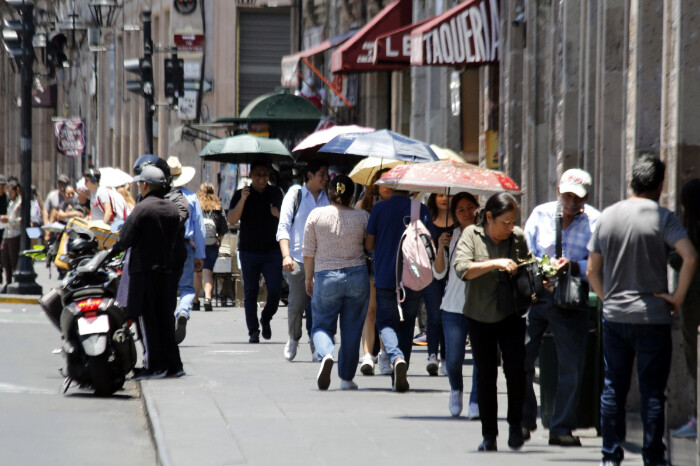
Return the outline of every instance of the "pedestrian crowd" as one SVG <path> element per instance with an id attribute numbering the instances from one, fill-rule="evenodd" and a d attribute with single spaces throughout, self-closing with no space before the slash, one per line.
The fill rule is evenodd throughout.
<path id="1" fill-rule="evenodd" d="M 588 203 L 593 178 L 583 169 L 566 170 L 558 183 L 557 199 L 534 208 L 522 229 L 517 225 L 521 209 L 513 195 L 501 192 L 486 198 L 483 207 L 472 193 L 431 194 L 424 205 L 412 193 L 372 184 L 363 191 L 346 175 L 330 177 L 327 163 L 315 159 L 304 166 L 302 183 L 284 192 L 270 183 L 271 167 L 262 162 L 250 164 L 250 184 L 234 192 L 226 215 L 212 185 L 205 182 L 196 193 L 183 187 L 194 178 L 195 168 L 182 166 L 175 156 L 166 161 L 147 154 L 134 165 L 139 196 L 135 202 L 127 191 L 101 187 L 99 170 L 89 169 L 74 189 L 63 176 L 39 206 L 38 223 L 63 222 L 76 216 L 112 222 L 119 218 L 125 222 L 113 252 L 128 251 L 118 300 L 136 324 L 144 346 L 144 367 L 136 370 L 134 379 L 184 376 L 178 345 L 184 340 L 191 310 L 212 311 L 213 270 L 223 235 L 238 223 L 238 257 L 242 274 L 247 339 L 252 345 L 272 338 L 270 323 L 278 309 L 286 280 L 288 330 L 283 355 L 288 362 L 297 359 L 305 328 L 312 360 L 318 361 L 317 386 L 321 391 L 330 388 L 336 363 L 340 390 L 357 390 L 356 373 L 391 375 L 391 388 L 398 393 L 410 390 L 408 375 L 416 321 L 425 307 L 427 353 L 426 370 L 431 376 L 446 375 L 450 388 L 448 411 L 458 417 L 463 411 L 465 347 L 471 346 L 474 368 L 466 415 L 481 422 L 483 439 L 478 451 L 497 451 L 497 367 L 502 366 L 507 386 L 508 447 L 519 450 L 537 426 L 537 398 L 533 386 L 536 362 L 545 333 L 551 331 L 558 359 L 557 385 L 549 427 L 549 445 L 579 447 L 576 412 L 582 388 L 589 329 L 588 287 L 602 300 L 602 335 L 605 372 L 601 404 L 602 464 L 617 465 L 624 459 L 625 407 L 635 357 L 637 361 L 644 439 L 642 453 L 646 465 L 665 465 L 664 393 L 669 375 L 672 319 L 680 314 L 689 373 L 695 376 L 697 361 L 696 329 L 700 321 L 697 249 L 700 245 L 700 180 L 691 180 L 683 190 L 681 218 L 659 205 L 666 167 L 657 157 L 641 156 L 631 169 L 630 197 L 599 212 Z M 6 282 L 10 283 L 18 252 L 20 187 L 16 179 L 0 177 L 0 224 L 4 225 L 1 253 Z M 504 287 L 525 263 L 548 261 L 555 271 L 537 300 L 524 308 L 508 298 Z M 679 272 L 676 288 L 670 291 L 666 272 L 668 263 Z M 585 294 L 586 306 L 571 304 L 571 290 Z M 258 307 L 261 276 L 268 294 L 262 309 Z M 696 435 L 696 418 L 680 431 Z M 340 347 L 335 349 L 339 327 Z"/>

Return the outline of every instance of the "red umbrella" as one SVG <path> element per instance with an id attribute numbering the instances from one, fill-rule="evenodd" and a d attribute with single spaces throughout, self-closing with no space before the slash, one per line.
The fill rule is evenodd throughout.
<path id="1" fill-rule="evenodd" d="M 489 195 L 501 192 L 520 194 L 520 188 L 510 177 L 501 172 L 451 160 L 403 165 L 396 166 L 382 176 L 375 184 L 388 186 L 394 189 L 410 191 L 417 191 L 441 193 L 450 195 L 465 191 L 475 195 Z"/>

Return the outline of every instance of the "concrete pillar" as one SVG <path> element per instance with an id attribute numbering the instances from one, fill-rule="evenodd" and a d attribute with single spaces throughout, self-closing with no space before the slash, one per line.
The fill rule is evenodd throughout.
<path id="1" fill-rule="evenodd" d="M 697 130 L 700 126 L 700 115 L 697 111 L 696 103 L 700 95 L 700 39 L 695 32 L 697 23 L 700 19 L 700 0 L 675 0 L 666 3 L 664 15 L 663 95 L 662 104 L 661 137 L 661 156 L 667 163 L 666 191 L 668 207 L 676 211 L 680 201 L 680 194 L 683 184 L 690 179 L 700 177 L 700 134 Z"/>
<path id="2" fill-rule="evenodd" d="M 520 4 L 510 1 L 508 10 L 503 10 L 504 24 L 503 28 L 504 54 L 502 61 L 501 112 L 501 153 L 505 155 L 504 169 L 519 182 L 523 190 L 521 209 L 525 218 L 535 205 L 549 199 L 549 177 L 548 173 L 549 159 L 552 149 L 550 144 L 552 128 L 551 103 L 552 94 L 553 38 L 551 32 L 554 27 L 552 16 L 553 5 L 548 2 L 526 2 L 525 7 L 525 23 L 513 28 L 511 24 L 517 13 L 513 7 Z M 522 158 L 522 167 L 517 165 Z"/>
<path id="3" fill-rule="evenodd" d="M 596 171 L 595 161 L 596 141 L 595 131 L 596 125 L 596 76 L 599 64 L 596 55 L 598 35 L 597 36 L 599 0 L 590 0 L 581 4 L 581 22 L 582 26 L 581 35 L 581 56 L 580 102 L 580 111 L 582 116 L 579 122 L 579 148 L 582 158 L 581 167 L 592 174 Z M 597 202 L 595 189 L 589 195 L 589 202 L 593 205 Z"/>
<path id="4" fill-rule="evenodd" d="M 700 137 L 697 130 L 700 120 L 695 103 L 700 96 L 700 40 L 696 33 L 697 22 L 700 18 L 700 0 L 676 0 L 665 3 L 663 14 L 663 36 L 662 89 L 660 132 L 660 155 L 667 163 L 665 190 L 660 203 L 677 212 L 680 206 L 680 193 L 685 182 L 700 175 Z M 667 421 L 669 427 L 676 427 L 697 411 L 695 394 L 697 389 L 686 367 L 681 341 L 681 334 L 679 328 L 674 328 L 674 352 L 668 386 Z M 680 446 L 676 441 L 670 447 Z M 700 455 L 695 455 L 700 465 Z M 678 464 L 675 454 L 672 459 Z"/>
<path id="5" fill-rule="evenodd" d="M 556 52 L 556 63 L 554 67 L 555 91 L 554 113 L 555 117 L 554 133 L 554 154 L 556 154 L 556 167 L 550 199 L 555 196 L 559 175 L 569 168 L 577 168 L 581 166 L 581 154 L 579 148 L 579 138 L 580 120 L 582 115 L 579 96 L 580 92 L 581 52 L 582 48 L 581 37 L 582 25 L 581 16 L 584 2 L 562 2 L 557 9 L 557 26 L 555 34 L 557 47 Z"/>
<path id="6" fill-rule="evenodd" d="M 625 139 L 626 179 L 630 178 L 632 165 L 641 154 L 648 153 L 658 156 L 660 147 L 661 89 L 661 82 L 663 39 L 663 3 L 655 0 L 634 0 L 629 3 L 629 30 L 626 115 Z"/>
<path id="7" fill-rule="evenodd" d="M 598 208 L 606 207 L 625 197 L 627 184 L 624 168 L 624 152 L 625 102 L 626 94 L 625 89 L 627 46 L 627 0 L 601 0 L 598 11 L 598 42 L 597 58 L 598 66 L 596 82 L 596 148 L 595 165 L 596 169 L 593 173 L 596 204 Z"/>

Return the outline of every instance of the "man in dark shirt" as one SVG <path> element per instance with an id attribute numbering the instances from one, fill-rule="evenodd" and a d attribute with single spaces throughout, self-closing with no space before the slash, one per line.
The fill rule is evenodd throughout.
<path id="1" fill-rule="evenodd" d="M 279 213 L 283 196 L 279 188 L 269 185 L 270 168 L 264 162 L 256 162 L 251 165 L 252 184 L 236 191 L 231 201 L 227 222 L 232 225 L 240 221 L 238 248 L 244 288 L 244 305 L 250 343 L 259 343 L 261 325 L 263 338 L 269 340 L 271 336 L 270 321 L 277 311 L 281 293 L 282 272 L 280 266 L 282 258 L 276 238 L 279 219 Z M 262 272 L 267 290 L 267 301 L 261 314 L 259 327 L 257 312 L 257 300 L 259 289 L 259 278 Z"/>
<path id="2" fill-rule="evenodd" d="M 175 282 L 172 276 L 176 268 L 176 249 L 179 244 L 179 219 L 177 206 L 163 197 L 167 181 L 163 171 L 152 165 L 147 165 L 135 179 L 142 199 L 127 218 L 121 230 L 119 239 L 112 250 L 118 252 L 131 248 L 128 270 L 130 276 L 128 294 L 127 318 L 138 318 L 139 330 L 146 350 L 143 369 L 134 370 L 134 378 L 182 377 L 184 373 L 174 332 Z"/>

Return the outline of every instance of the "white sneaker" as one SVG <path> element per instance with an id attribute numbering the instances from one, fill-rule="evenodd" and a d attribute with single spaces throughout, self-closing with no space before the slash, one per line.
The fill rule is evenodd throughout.
<path id="1" fill-rule="evenodd" d="M 327 390 L 330 385 L 331 374 L 334 362 L 333 356 L 329 354 L 324 356 L 321 362 L 321 366 L 318 373 L 317 378 L 317 383 L 319 390 Z"/>
<path id="2" fill-rule="evenodd" d="M 463 390 L 451 390 L 450 393 L 449 408 L 450 412 L 453 417 L 457 417 L 461 414 L 463 407 Z"/>
<path id="3" fill-rule="evenodd" d="M 446 368 L 446 364 L 444 360 L 440 360 L 439 362 L 438 369 L 438 374 L 443 376 L 447 376 Z"/>
<path id="4" fill-rule="evenodd" d="M 284 356 L 288 361 L 292 361 L 295 358 L 299 341 L 289 338 L 289 339 L 285 346 L 284 351 Z"/>
<path id="5" fill-rule="evenodd" d="M 426 366 L 426 369 L 430 376 L 437 376 L 438 374 L 438 362 L 437 358 L 435 354 L 430 354 L 428 360 L 428 362 Z"/>
<path id="6" fill-rule="evenodd" d="M 480 418 L 479 408 L 477 403 L 470 403 L 468 407 L 468 412 L 467 416 L 469 420 L 476 420 Z"/>
<path id="7" fill-rule="evenodd" d="M 383 375 L 390 375 L 393 373 L 389 355 L 385 350 L 381 350 L 378 356 L 378 360 L 380 369 L 380 373 Z"/>
<path id="8" fill-rule="evenodd" d="M 374 370 L 375 364 L 374 359 L 370 353 L 366 353 L 363 357 L 361 364 L 361 373 L 366 376 L 374 375 Z"/>
<path id="9" fill-rule="evenodd" d="M 340 385 L 340 389 L 343 390 L 356 390 L 358 389 L 358 385 L 351 380 L 343 380 L 341 379 Z"/>

